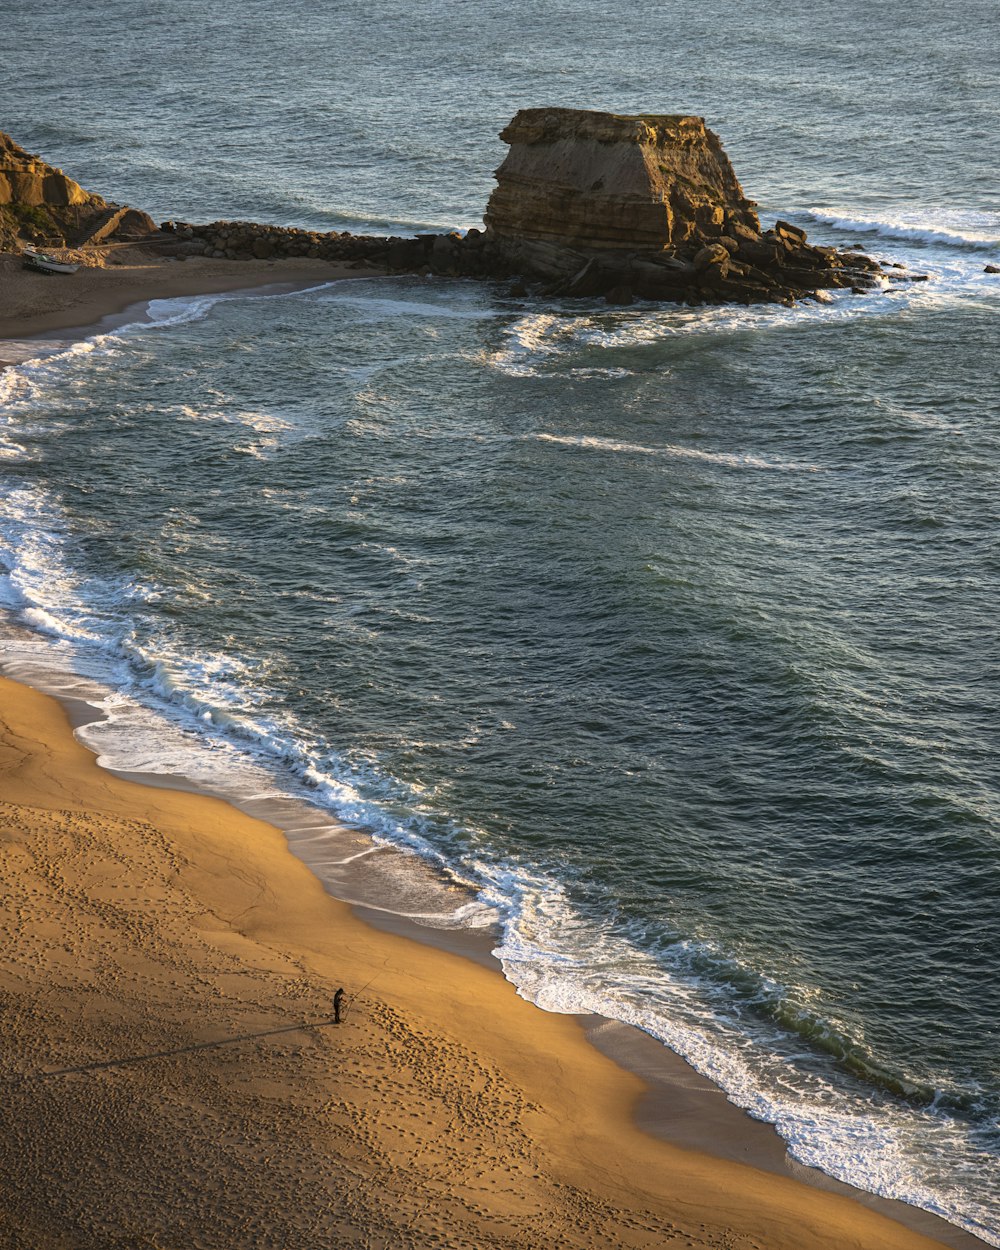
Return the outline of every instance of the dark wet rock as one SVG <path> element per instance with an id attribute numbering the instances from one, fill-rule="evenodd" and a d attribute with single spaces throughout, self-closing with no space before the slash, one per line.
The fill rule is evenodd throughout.
<path id="1" fill-rule="evenodd" d="M 696 272 L 711 268 L 728 267 L 730 260 L 730 252 L 726 247 L 718 243 L 712 243 L 704 246 L 696 252 L 692 260 L 693 266 Z"/>
<path id="2" fill-rule="evenodd" d="M 606 292 L 604 297 L 607 304 L 617 306 L 627 306 L 631 305 L 636 301 L 632 290 L 629 285 L 623 283 L 611 288 Z"/>

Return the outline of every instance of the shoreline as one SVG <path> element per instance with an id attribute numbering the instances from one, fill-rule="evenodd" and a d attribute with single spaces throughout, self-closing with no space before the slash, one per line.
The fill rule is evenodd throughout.
<path id="1" fill-rule="evenodd" d="M 632 1111 L 622 1110 L 634 1133 L 652 1141 L 649 1136 L 697 1151 L 725 1167 L 727 1161 L 751 1161 L 754 1167 L 808 1192 L 837 1194 L 839 1198 L 876 1212 L 939 1244 L 971 1248 L 985 1244 L 963 1230 L 919 1209 L 870 1195 L 788 1160 L 783 1143 L 771 1126 L 755 1121 L 726 1100 L 724 1093 L 659 1043 L 636 1030 L 598 1017 L 553 1017 L 518 998 L 525 1011 L 552 1020 L 568 1021 L 579 1039 L 594 1056 L 607 1056 L 616 1070 L 642 1086 L 631 1093 Z M 121 283 L 101 290 L 102 297 L 115 297 L 113 309 L 105 302 L 101 316 L 122 323 L 124 311 L 157 298 L 262 289 L 262 282 L 254 283 L 248 270 L 265 270 L 269 285 L 285 281 L 295 287 L 345 278 L 375 276 L 375 271 L 344 270 L 327 262 L 239 262 L 206 262 L 214 269 L 222 266 L 233 281 L 220 289 L 212 272 L 183 273 L 185 290 L 155 288 L 134 298 L 136 285 L 128 282 L 128 303 L 117 306 L 124 293 Z M 337 906 L 350 909 L 366 931 L 417 944 L 426 950 L 485 966 L 488 975 L 513 996 L 513 990 L 481 939 L 450 931 L 433 930 L 364 906 L 337 902 Z M 226 802 L 204 794 L 190 783 L 149 776 L 136 779 L 158 791 L 193 795 L 208 803 Z M 38 319 L 18 326 L 27 341 L 36 342 L 60 329 L 70 334 L 70 326 L 50 324 L 38 331 Z M 96 325 L 71 327 L 78 339 L 111 328 L 106 320 Z M 323 890 L 318 879 L 301 856 L 294 859 Z M 285 834 L 271 830 L 285 844 L 284 855 L 291 857 Z M 286 266 L 294 266 L 297 278 L 286 274 Z M 105 775 L 122 780 L 123 775 L 109 770 Z M 895 1244 L 862 1240 L 859 1245 Z M 34 326 L 38 337 L 29 339 L 29 326 Z M 783 1246 L 784 1242 L 765 1240 L 765 1245 Z M 59 311 L 56 319 L 70 315 L 68 310 Z M 0 320 L 0 331 L 9 324 Z M 335 899 L 324 889 L 324 898 Z"/>
<path id="2" fill-rule="evenodd" d="M 0 678 L 5 859 L 4 952 L 0 957 L 5 1043 L 7 1183 L 0 1211 L 29 1245 L 46 1250 L 68 1235 L 81 1250 L 122 1245 L 137 1234 L 178 1237 L 200 1230 L 199 1245 L 232 1245 L 234 1210 L 289 1248 L 316 1244 L 317 1200 L 329 1215 L 329 1244 L 354 1244 L 362 1230 L 422 1232 L 423 1244 L 494 1245 L 646 1246 L 677 1240 L 716 1250 L 735 1244 L 778 1250 L 809 1246 L 922 1247 L 942 1244 L 839 1194 L 658 1141 L 633 1123 L 645 1084 L 586 1042 L 577 1019 L 540 1012 L 491 969 L 360 922 L 288 850 L 281 832 L 209 796 L 140 785 L 109 774 L 75 738 L 56 699 Z M 126 1193 L 138 1157 L 148 1198 L 132 1217 L 110 1191 Z M 340 1030 L 329 1024 L 329 999 L 338 983 L 348 987 L 351 1011 Z M 304 1150 L 317 1185 L 306 1194 L 301 1183 Z M 345 1225 L 341 1206 L 350 1192 L 360 1204 Z M 71 1166 L 58 1162 L 73 1140 Z"/>
<path id="3" fill-rule="evenodd" d="M 19 255 L 0 252 L 0 279 L 6 300 L 0 315 L 0 368 L 18 361 L 6 348 L 11 341 L 16 344 L 63 338 L 78 341 L 123 323 L 122 313 L 155 300 L 255 290 L 274 285 L 293 287 L 379 275 L 383 271 L 306 258 L 275 260 L 213 260 L 200 257 L 178 258 L 164 256 L 146 245 L 115 245 L 94 250 L 93 263 L 70 276 L 44 275 L 23 269 Z"/>

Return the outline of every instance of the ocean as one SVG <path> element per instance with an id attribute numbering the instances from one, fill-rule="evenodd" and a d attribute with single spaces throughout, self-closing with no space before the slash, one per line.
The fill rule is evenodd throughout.
<path id="1" fill-rule="evenodd" d="M 31 10 L 5 2 L 0 127 L 91 189 L 168 219 L 246 218 L 314 228 L 404 233 L 478 226 L 504 147 L 496 134 L 519 107 L 544 105 L 705 115 L 765 219 L 799 223 L 816 243 L 857 244 L 930 280 L 796 308 L 682 309 L 519 298 L 503 284 L 403 277 L 154 302 L 147 317 L 49 353 L 0 377 L 0 594 L 6 670 L 90 702 L 94 721 L 79 732 L 111 767 L 191 780 L 282 820 L 293 846 L 339 892 L 445 927 L 495 927 L 501 966 L 522 995 L 550 1011 L 604 1013 L 658 1037 L 784 1138 L 793 1157 L 866 1190 L 924 1207 L 1000 1247 L 1000 649 L 997 645 L 1000 281 L 983 267 L 1000 259 L 1000 20 L 992 0 L 959 0 L 947 8 L 853 0 L 734 9 L 720 0 L 614 7 L 594 1 L 368 5 L 165 0 L 56 0 Z"/>

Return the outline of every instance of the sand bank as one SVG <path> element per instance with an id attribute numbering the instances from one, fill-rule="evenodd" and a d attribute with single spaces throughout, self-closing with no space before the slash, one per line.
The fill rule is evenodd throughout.
<path id="1" fill-rule="evenodd" d="M 264 261 L 213 260 L 195 256 L 181 261 L 145 246 L 119 244 L 86 250 L 84 266 L 74 275 L 46 275 L 25 269 L 19 256 L 0 252 L 0 339 L 23 340 L 83 327 L 93 329 L 133 305 L 153 300 L 288 283 L 303 284 L 370 275 L 371 271 L 305 258 Z M 20 355 L 0 343 L 0 365 L 16 362 Z"/>
<path id="2" fill-rule="evenodd" d="M 635 1128 L 631 1116 L 646 1086 L 589 1045 L 575 1019 L 545 1014 L 519 999 L 503 978 L 469 960 L 372 929 L 331 898 L 274 829 L 208 797 L 141 786 L 104 773 L 73 737 L 61 706 L 33 690 L 2 679 L 0 686 L 0 806 L 3 872 L 0 881 L 0 1078 L 3 1082 L 0 1185 L 0 1248 L 114 1250 L 144 1246 L 168 1250 L 321 1250 L 325 1247 L 703 1247 L 754 1250 L 861 1247 L 914 1250 L 939 1244 L 845 1197 L 657 1141 Z M 354 997 L 343 1024 L 331 1024 L 331 995 L 340 984 Z"/>

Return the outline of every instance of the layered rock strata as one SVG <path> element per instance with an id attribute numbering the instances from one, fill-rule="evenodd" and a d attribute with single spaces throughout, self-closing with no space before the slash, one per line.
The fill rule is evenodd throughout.
<path id="1" fill-rule="evenodd" d="M 753 202 L 746 198 L 718 138 L 699 117 L 676 115 L 621 116 L 608 113 L 549 108 L 521 110 L 499 136 L 511 149 L 496 173 L 497 184 L 484 215 L 488 230 L 497 243 L 513 244 L 515 251 L 529 241 L 544 241 L 587 251 L 655 252 L 713 240 L 745 230 L 758 235 L 760 227 Z"/>
<path id="2" fill-rule="evenodd" d="M 831 287 L 869 288 L 879 265 L 865 256 L 809 245 L 804 231 L 783 221 L 763 232 L 753 202 L 746 197 L 718 138 L 699 117 L 679 115 L 621 115 L 565 109 L 522 109 L 499 136 L 510 145 L 510 153 L 496 172 L 497 184 L 486 211 L 487 242 L 512 269 L 545 282 L 562 295 L 607 295 L 614 301 L 628 302 L 635 297 L 695 303 L 785 301 Z"/>
<path id="3" fill-rule="evenodd" d="M 98 195 L 90 193 L 63 172 L 26 151 L 6 134 L 0 132 L 0 248 L 15 249 L 20 241 L 56 246 L 68 245 L 77 247 L 113 239 L 132 240 L 150 235 L 156 228 L 151 218 L 137 210 L 108 202 Z"/>

